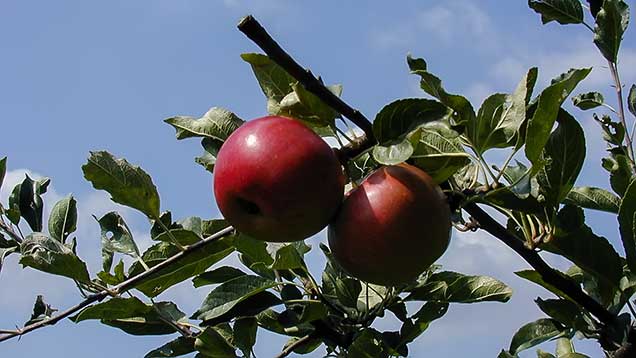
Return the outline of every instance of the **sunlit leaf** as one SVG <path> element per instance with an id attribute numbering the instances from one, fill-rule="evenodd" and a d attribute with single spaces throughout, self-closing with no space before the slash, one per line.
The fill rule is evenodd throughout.
<path id="1" fill-rule="evenodd" d="M 87 163 L 82 168 L 85 178 L 92 183 L 95 188 L 107 191 L 114 202 L 137 209 L 152 219 L 158 219 L 160 212 L 160 201 L 158 192 L 150 176 L 139 167 L 131 164 L 124 159 L 118 159 L 108 152 L 102 151 L 91 152 Z"/>
<path id="2" fill-rule="evenodd" d="M 550 319 L 539 319 L 539 320 L 529 323 L 521 327 L 515 334 L 512 339 L 509 350 L 513 354 L 514 354 L 537 345 L 558 336 L 558 335 L 562 333 L 563 328 L 557 321 Z"/>
<path id="3" fill-rule="evenodd" d="M 546 24 L 552 21 L 556 21 L 561 24 L 578 24 L 583 23 L 584 19 L 582 4 L 577 0 L 528 0 L 528 6 L 541 15 L 542 23 Z"/>
<path id="4" fill-rule="evenodd" d="M 448 108 L 440 102 L 432 100 L 420 98 L 408 98 L 398 100 L 391 103 L 382 108 L 373 121 L 373 130 L 378 142 L 383 144 L 386 142 L 399 139 L 418 126 L 425 123 L 445 118 L 448 114 Z"/>
<path id="5" fill-rule="evenodd" d="M 565 198 L 564 203 L 579 206 L 583 208 L 604 211 L 617 214 L 619 210 L 620 198 L 613 194 L 603 189 L 592 187 L 574 187 Z"/>
<path id="6" fill-rule="evenodd" d="M 86 283 L 90 281 L 89 274 L 85 263 L 66 246 L 60 242 L 51 238 L 41 233 L 36 232 L 27 236 L 21 244 L 21 250 L 22 256 L 19 262 L 24 266 L 28 266 L 38 270 L 52 274 L 68 277 L 78 281 Z"/>
<path id="7" fill-rule="evenodd" d="M 193 314 L 193 318 L 201 320 L 209 320 L 222 315 L 227 312 L 233 307 L 242 301 L 258 293 L 270 288 L 274 287 L 278 284 L 274 281 L 257 276 L 245 275 L 226 282 L 220 285 L 210 292 L 199 309 Z"/>
<path id="8" fill-rule="evenodd" d="M 223 142 L 230 134 L 245 122 L 233 113 L 223 108 L 213 107 L 200 118 L 196 118 L 185 116 L 177 116 L 166 119 L 165 122 L 175 127 L 177 139 L 183 139 L 193 137 L 202 137 Z"/>
<path id="9" fill-rule="evenodd" d="M 500 281 L 490 277 L 484 276 L 471 276 L 449 271 L 446 271 L 432 274 L 425 284 L 413 290 L 412 292 L 406 299 L 411 300 L 469 303 L 485 301 L 490 301 L 507 302 L 510 298 L 512 294 L 512 289 Z"/>
<path id="10" fill-rule="evenodd" d="M 594 38 L 594 42 L 604 57 L 611 62 L 616 62 L 623 35 L 628 26 L 629 20 L 629 7 L 623 0 L 604 0 L 601 8 L 596 17 L 596 25 L 594 29 L 595 34 Z"/>
<path id="11" fill-rule="evenodd" d="M 533 163 L 537 162 L 540 158 L 542 151 L 548 140 L 550 133 L 559 113 L 561 105 L 578 84 L 581 81 L 592 71 L 590 67 L 585 69 L 573 69 L 553 80 L 550 86 L 543 90 L 538 99 L 537 107 L 529 121 L 526 133 L 526 144 L 525 153 L 527 158 Z"/>

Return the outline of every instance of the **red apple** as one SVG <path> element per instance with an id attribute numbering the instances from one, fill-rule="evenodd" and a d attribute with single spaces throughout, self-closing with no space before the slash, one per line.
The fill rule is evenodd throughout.
<path id="1" fill-rule="evenodd" d="M 299 121 L 279 116 L 269 116 L 246 122 L 229 136 L 219 151 L 214 169 L 214 192 L 219 209 L 228 221 L 239 231 L 260 240 L 278 242 L 288 242 L 302 240 L 318 232 L 329 223 L 342 201 L 344 189 L 344 177 L 340 163 L 334 152 L 324 140 Z"/>
<path id="2" fill-rule="evenodd" d="M 328 241 L 334 256 L 343 269 L 353 276 L 367 282 L 389 286 L 394 286 L 412 281 L 439 259 L 448 247 L 451 227 L 450 210 L 443 193 L 428 174 L 416 167 L 406 164 L 381 167 L 348 194 L 334 220 L 329 227 Z"/>

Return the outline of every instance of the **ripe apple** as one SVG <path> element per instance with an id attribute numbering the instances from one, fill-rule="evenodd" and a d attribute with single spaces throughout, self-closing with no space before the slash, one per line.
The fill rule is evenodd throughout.
<path id="1" fill-rule="evenodd" d="M 384 166 L 377 170 L 364 180 L 360 186 L 349 192 L 333 222 L 329 225 L 328 238 L 330 247 L 337 262 L 351 275 L 364 281 L 387 286 L 394 286 L 414 280 L 440 257 L 448 247 L 451 227 L 450 210 L 443 193 L 428 174 L 416 167 L 406 164 L 393 166 Z"/>
<path id="2" fill-rule="evenodd" d="M 281 116 L 269 116 L 246 122 L 229 136 L 219 151 L 214 169 L 214 192 L 219 209 L 228 221 L 239 231 L 260 240 L 276 242 L 288 242 L 302 240 L 318 232 L 329 223 L 342 201 L 345 181 L 340 162 L 334 152 L 324 140 L 299 121 Z"/>

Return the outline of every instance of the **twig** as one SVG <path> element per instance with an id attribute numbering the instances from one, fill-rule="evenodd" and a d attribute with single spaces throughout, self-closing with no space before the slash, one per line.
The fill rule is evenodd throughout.
<path id="1" fill-rule="evenodd" d="M 234 232 L 234 228 L 230 226 L 194 244 L 187 246 L 180 252 L 136 276 L 132 277 L 116 286 L 108 290 L 104 290 L 98 293 L 88 296 L 85 300 L 74 306 L 62 312 L 57 315 L 14 331 L 11 331 L 0 337 L 0 343 L 15 337 L 24 335 L 32 331 L 48 325 L 54 325 L 59 321 L 71 315 L 85 307 L 102 300 L 109 296 L 116 295 L 133 288 L 139 283 L 150 276 L 168 267 L 213 242 Z"/>
<path id="2" fill-rule="evenodd" d="M 294 349 L 312 339 L 312 335 L 310 334 L 309 334 L 297 340 L 288 346 L 283 349 L 280 354 L 274 357 L 277 358 L 282 358 L 286 357 L 293 352 Z"/>
<path id="3" fill-rule="evenodd" d="M 619 75 L 618 70 L 616 63 L 608 60 L 608 62 L 611 74 L 614 81 L 614 86 L 616 89 L 617 98 L 618 102 L 618 115 L 621 122 L 626 132 L 625 136 L 627 151 L 628 156 L 632 165 L 632 172 L 636 175 L 635 161 L 632 138 L 629 132 L 627 132 L 628 128 L 625 113 L 622 92 L 622 86 Z"/>
<path id="4" fill-rule="evenodd" d="M 615 322 L 617 317 L 588 295 L 574 282 L 565 277 L 551 267 L 540 257 L 538 253 L 525 247 L 524 242 L 512 234 L 504 227 L 495 220 L 475 203 L 469 203 L 463 208 L 479 223 L 480 227 L 503 242 L 518 254 L 539 273 L 545 282 L 556 287 L 587 310 L 602 322 L 609 325 Z"/>
<path id="5" fill-rule="evenodd" d="M 0 220 L 0 230 L 4 231 L 6 233 L 14 240 L 19 243 L 23 242 L 22 241 L 22 237 L 15 232 L 12 228 L 8 226 L 4 220 Z"/>
<path id="6" fill-rule="evenodd" d="M 371 123 L 361 112 L 351 107 L 328 89 L 309 71 L 300 66 L 290 55 L 285 52 L 267 32 L 254 17 L 250 15 L 241 19 L 238 25 L 238 29 L 263 50 L 269 57 L 273 61 L 287 71 L 288 73 L 302 84 L 304 88 L 318 97 L 326 104 L 341 114 L 346 117 L 363 130 L 367 138 L 366 143 L 370 147 L 376 143 Z"/>

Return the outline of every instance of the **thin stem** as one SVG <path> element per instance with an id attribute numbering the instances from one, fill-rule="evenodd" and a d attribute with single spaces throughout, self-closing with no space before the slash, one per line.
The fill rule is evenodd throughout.
<path id="1" fill-rule="evenodd" d="M 313 338 L 311 334 L 309 334 L 297 340 L 288 346 L 283 349 L 280 354 L 274 357 L 277 358 L 282 358 L 286 357 L 293 352 L 294 349 L 307 342 L 311 339 Z"/>
<path id="2" fill-rule="evenodd" d="M 4 231 L 6 233 L 14 240 L 19 243 L 23 241 L 21 236 L 16 233 L 11 227 L 4 222 L 4 220 L 0 220 L 0 230 Z"/>
<path id="3" fill-rule="evenodd" d="M 494 181 L 493 185 L 495 185 L 497 182 L 496 177 L 489 167 L 488 164 L 482 155 L 482 154 L 477 151 L 473 149 L 475 153 L 479 159 L 483 166 L 485 170 L 490 176 L 493 180 Z M 487 179 L 485 179 L 486 183 L 488 182 Z"/>
<path id="4" fill-rule="evenodd" d="M 617 317 L 606 309 L 595 300 L 589 296 L 574 282 L 562 274 L 552 268 L 540 257 L 538 253 L 525 247 L 523 241 L 518 238 L 495 220 L 475 203 L 469 203 L 464 208 L 480 225 L 481 228 L 500 240 L 512 249 L 518 254 L 539 273 L 545 282 L 558 288 L 572 299 L 583 307 L 602 322 L 609 325 L 616 322 Z"/>
<path id="5" fill-rule="evenodd" d="M 340 129 L 336 126 L 334 126 L 337 132 L 343 136 L 348 142 L 353 142 L 353 138 L 352 140 L 349 136 L 347 136 L 345 132 Z"/>
<path id="6" fill-rule="evenodd" d="M 511 161 L 518 151 L 520 149 L 516 148 L 515 148 L 508 157 L 500 169 L 498 174 L 496 178 L 495 177 L 495 182 L 498 182 L 502 176 L 509 165 Z"/>
<path id="7" fill-rule="evenodd" d="M 170 230 L 163 222 L 160 218 L 156 218 L 155 221 L 159 223 L 159 224 L 165 232 L 166 232 L 170 239 L 172 244 L 176 246 L 182 251 L 185 249 L 183 245 L 180 244 L 174 235 Z"/>
<path id="8" fill-rule="evenodd" d="M 338 117 L 339 120 L 345 125 L 347 129 L 351 134 L 354 139 L 358 139 L 358 137 L 354 130 L 351 127 L 348 122 L 343 119 L 342 117 Z"/>
<path id="9" fill-rule="evenodd" d="M 609 66 L 611 74 L 613 78 L 615 85 L 618 103 L 618 115 L 621 122 L 626 132 L 625 136 L 627 151 L 628 156 L 632 164 L 632 170 L 634 174 L 636 174 L 635 161 L 633 147 L 632 138 L 629 132 L 627 132 L 628 128 L 626 121 L 623 99 L 622 91 L 622 87 L 617 66 L 615 62 L 608 61 Z"/>
<path id="10" fill-rule="evenodd" d="M 595 32 L 594 28 L 586 22 L 584 20 L 583 25 L 587 28 L 593 33 Z"/>
<path id="11" fill-rule="evenodd" d="M 5 333 L 5 335 L 0 337 L 0 343 L 15 337 L 24 335 L 32 331 L 48 325 L 54 325 L 59 321 L 92 304 L 101 301 L 107 297 L 113 295 L 117 295 L 135 287 L 139 283 L 156 273 L 177 263 L 182 259 L 188 256 L 210 244 L 234 232 L 234 228 L 230 226 L 204 239 L 186 247 L 180 252 L 136 276 L 132 277 L 109 290 L 105 290 L 89 296 L 83 301 L 59 314 L 9 333 Z"/>
<path id="12" fill-rule="evenodd" d="M 371 123 L 361 112 L 351 107 L 327 88 L 309 71 L 300 66 L 290 55 L 285 52 L 267 32 L 254 17 L 250 15 L 241 19 L 238 25 L 238 29 L 263 50 L 269 57 L 273 61 L 284 69 L 294 78 L 307 90 L 315 95 L 330 107 L 350 120 L 365 132 L 366 138 L 365 144 L 369 147 L 373 146 L 376 142 Z"/>

